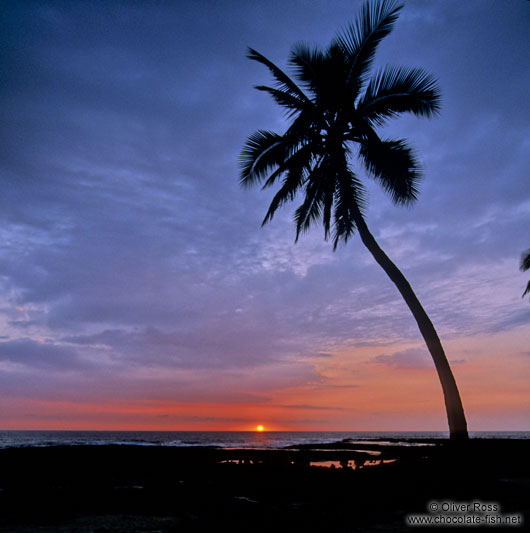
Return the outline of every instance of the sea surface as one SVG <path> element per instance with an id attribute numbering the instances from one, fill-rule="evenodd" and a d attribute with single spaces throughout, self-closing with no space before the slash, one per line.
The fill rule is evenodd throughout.
<path id="1" fill-rule="evenodd" d="M 230 431 L 226 432 L 218 431 L 49 431 L 25 431 L 5 430 L 0 432 L 0 448 L 25 447 L 39 447 L 63 445 L 110 445 L 169 446 L 179 447 L 194 446 L 211 446 L 227 448 L 252 448 L 275 449 L 293 445 L 331 443 L 347 439 L 351 442 L 388 439 L 388 445 L 396 439 L 407 444 L 406 439 L 439 439 L 448 438 L 448 432 L 361 432 L 357 431 L 347 432 L 282 432 L 266 431 L 260 432 Z M 471 438 L 495 438 L 530 439 L 530 432 L 470 432 Z"/>

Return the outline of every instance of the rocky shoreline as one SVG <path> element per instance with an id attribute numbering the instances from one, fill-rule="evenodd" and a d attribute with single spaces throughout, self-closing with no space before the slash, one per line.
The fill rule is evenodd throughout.
<path id="1" fill-rule="evenodd" d="M 278 529 L 303 532 L 314 531 L 410 531 L 405 518 L 412 513 L 428 513 L 427 505 L 432 501 L 464 503 L 471 502 L 496 502 L 502 514 L 517 513 L 524 519 L 529 516 L 530 469 L 527 458 L 530 441 L 509 439 L 487 440 L 478 439 L 455 445 L 448 441 L 342 442 L 316 446 L 304 445 L 275 450 L 231 449 L 209 447 L 77 446 L 58 446 L 38 448 L 14 448 L 0 450 L 0 532 L 96 531 L 101 532 L 185 532 L 225 530 L 229 531 L 262 532 Z"/>

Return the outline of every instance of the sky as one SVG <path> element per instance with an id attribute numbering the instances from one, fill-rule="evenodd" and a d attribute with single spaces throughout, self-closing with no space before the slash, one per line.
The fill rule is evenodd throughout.
<path id="1" fill-rule="evenodd" d="M 285 69 L 291 46 L 301 41 L 325 47 L 355 17 L 362 3 L 356 0 L 214 1 L 5 1 L 0 16 L 0 188 L 0 429 L 252 430 L 259 424 L 270 430 L 447 430 L 442 392 L 434 366 L 405 303 L 357 237 L 334 251 L 318 226 L 294 243 L 293 206 L 286 206 L 265 228 L 260 226 L 274 191 L 240 188 L 238 158 L 245 139 L 256 129 L 286 130 L 285 117 L 269 97 L 252 86 L 272 82 L 266 68 L 245 58 L 249 45 Z M 458 382 L 470 430 L 530 430 L 530 301 L 520 298 L 530 275 L 519 271 L 520 254 L 530 247 L 530 183 L 528 176 L 530 133 L 528 32 L 530 3 L 523 0 L 407 0 L 393 31 L 380 46 L 374 67 L 407 65 L 425 68 L 437 78 L 443 95 L 440 116 L 430 120 L 403 115 L 380 133 L 410 140 L 425 170 L 419 201 L 411 208 L 398 207 L 362 173 L 370 195 L 366 222 L 379 243 L 405 274 L 435 324 Z"/>

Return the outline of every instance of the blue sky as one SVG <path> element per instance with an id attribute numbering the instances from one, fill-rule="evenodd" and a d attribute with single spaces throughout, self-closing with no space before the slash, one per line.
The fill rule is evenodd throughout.
<path id="1" fill-rule="evenodd" d="M 246 137 L 258 128 L 282 131 L 286 124 L 279 108 L 252 85 L 270 83 L 266 68 L 245 58 L 247 45 L 284 67 L 291 46 L 300 40 L 324 46 L 357 15 L 361 1 L 98 2 L 6 2 L 0 16 L 3 83 L 0 92 L 1 245 L 0 250 L 0 365 L 0 427 L 75 427 L 144 427 L 197 428 L 243 428 L 254 416 L 240 407 L 252 405 L 280 428 L 324 426 L 330 429 L 388 428 L 398 417 L 402 428 L 444 428 L 442 401 L 437 396 L 422 416 L 408 406 L 373 414 L 358 409 L 358 391 L 367 389 L 385 404 L 381 387 L 394 375 L 397 385 L 413 370 L 434 372 L 406 306 L 357 238 L 334 252 L 317 227 L 295 244 L 291 207 L 278 214 L 271 225 L 259 227 L 274 191 L 242 190 L 238 182 L 238 156 Z M 523 391 L 530 374 L 528 343 L 529 302 L 520 298 L 529 277 L 517 271 L 520 254 L 530 246 L 528 55 L 529 3 L 522 0 L 408 1 L 393 32 L 379 48 L 375 67 L 390 64 L 421 66 L 435 75 L 442 89 L 442 111 L 433 121 L 404 116 L 388 126 L 385 134 L 410 139 L 426 171 L 419 201 L 411 209 L 395 207 L 367 178 L 369 193 L 367 221 L 377 240 L 408 277 L 447 345 L 464 400 L 468 397 L 471 429 L 528 429 L 530 396 L 518 393 L 502 409 L 488 409 L 487 391 Z M 482 385 L 473 378 L 473 368 L 488 360 Z M 350 390 L 339 408 L 331 390 Z M 425 397 L 439 395 L 435 381 Z M 502 345 L 502 357 L 492 349 Z M 517 371 L 506 375 L 507 364 Z"/>

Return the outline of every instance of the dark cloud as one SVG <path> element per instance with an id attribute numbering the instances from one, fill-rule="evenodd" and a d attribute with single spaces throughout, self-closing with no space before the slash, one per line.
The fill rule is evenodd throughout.
<path id="1" fill-rule="evenodd" d="M 12 363 L 26 367 L 42 370 L 55 370 L 68 371 L 75 370 L 79 371 L 92 366 L 90 362 L 83 360 L 75 350 L 70 347 L 43 340 L 35 340 L 27 338 L 19 338 L 21 339 L 4 341 L 0 342 L 0 361 Z"/>

